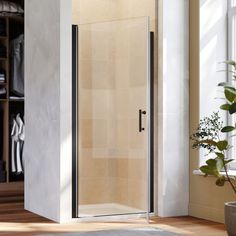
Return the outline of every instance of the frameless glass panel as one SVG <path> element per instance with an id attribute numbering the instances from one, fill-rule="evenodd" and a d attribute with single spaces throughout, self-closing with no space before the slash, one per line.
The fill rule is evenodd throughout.
<path id="1" fill-rule="evenodd" d="M 79 142 L 79 153 L 78 198 L 79 204 L 78 209 L 80 217 L 137 213 L 147 212 L 147 189 L 148 181 L 147 177 L 148 143 L 147 111 L 148 107 L 148 74 L 149 40 L 148 17 L 134 19 L 79 25 L 79 77 L 78 90 L 79 128 L 78 132 Z"/>

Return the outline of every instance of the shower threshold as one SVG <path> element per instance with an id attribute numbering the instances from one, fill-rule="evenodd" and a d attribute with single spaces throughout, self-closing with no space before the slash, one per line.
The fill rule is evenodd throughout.
<path id="1" fill-rule="evenodd" d="M 106 203 L 104 204 L 96 204 L 80 205 L 79 208 L 79 216 L 82 217 L 88 217 L 103 216 L 116 215 L 131 214 L 135 214 L 142 213 L 145 211 L 143 210 L 116 203 Z"/>

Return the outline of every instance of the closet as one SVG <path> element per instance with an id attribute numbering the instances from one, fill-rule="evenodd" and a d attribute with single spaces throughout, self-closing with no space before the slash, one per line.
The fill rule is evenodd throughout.
<path id="1" fill-rule="evenodd" d="M 12 1 L 0 1 L 0 191 L 0 198 L 5 190 L 15 191 L 23 195 L 24 166 L 23 161 L 24 131 L 24 9 L 24 1 L 18 0 Z"/>

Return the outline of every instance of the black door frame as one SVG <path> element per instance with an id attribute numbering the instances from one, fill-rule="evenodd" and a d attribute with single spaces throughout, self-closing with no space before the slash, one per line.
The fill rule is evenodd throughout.
<path id="1" fill-rule="evenodd" d="M 72 218 L 79 218 L 78 206 L 79 202 L 78 182 L 79 169 L 78 168 L 79 157 L 78 152 L 78 121 L 77 123 L 78 115 L 78 78 L 78 44 L 79 46 L 78 33 L 79 35 L 78 25 L 72 25 Z M 150 109 L 150 141 L 150 200 L 149 213 L 154 212 L 154 32 L 150 32 L 150 89 L 149 93 L 150 97 L 150 105 L 149 103 Z"/>
<path id="2" fill-rule="evenodd" d="M 72 25 L 72 218 L 77 218 L 78 216 L 78 146 L 77 148 L 78 140 L 78 124 L 77 120 L 78 116 L 78 103 L 77 105 L 78 98 L 78 94 L 77 90 L 78 84 L 78 26 L 76 25 Z"/>

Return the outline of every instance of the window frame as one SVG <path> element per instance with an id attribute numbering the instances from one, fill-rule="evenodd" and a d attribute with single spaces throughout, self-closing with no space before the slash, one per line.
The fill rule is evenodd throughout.
<path id="1" fill-rule="evenodd" d="M 236 60 L 236 42 L 236 38 L 235 36 L 235 40 L 233 39 L 234 35 L 236 36 L 236 30 L 233 29 L 236 28 L 236 27 L 232 27 L 234 26 L 233 20 L 234 16 L 236 19 L 236 1 L 234 0 L 228 0 L 228 5 L 227 24 L 227 52 L 228 56 L 227 56 L 229 60 Z M 234 148 L 231 149 L 229 153 L 229 159 L 235 159 L 235 161 L 231 162 L 229 166 L 229 169 L 232 170 L 236 170 L 236 138 L 233 142 L 233 144 Z M 236 117 L 233 118 L 233 117 L 227 114 L 227 118 L 228 124 L 232 124 L 235 125 L 236 121 Z M 228 71 L 227 80 L 228 82 L 232 82 L 232 74 L 229 72 Z M 227 139 L 231 135 L 227 134 Z M 233 1 L 235 1 L 235 5 L 233 5 Z M 234 135 L 236 135 L 236 132 L 234 132 Z"/>

